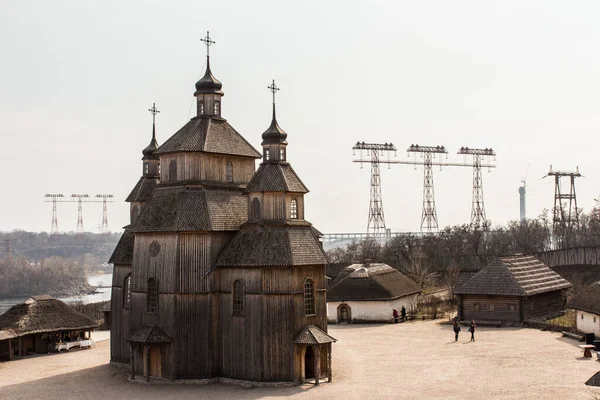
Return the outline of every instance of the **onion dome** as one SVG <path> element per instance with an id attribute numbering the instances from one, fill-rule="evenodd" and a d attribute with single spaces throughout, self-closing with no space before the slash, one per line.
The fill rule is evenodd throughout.
<path id="1" fill-rule="evenodd" d="M 158 143 L 156 139 L 155 130 L 155 125 L 153 124 L 152 140 L 151 141 L 147 147 L 142 150 L 143 157 L 142 160 L 159 160 L 159 156 L 153 152 L 159 148 Z"/>
<path id="2" fill-rule="evenodd" d="M 195 85 L 196 91 L 194 95 L 203 94 L 217 94 L 221 95 L 225 94 L 221 91 L 222 84 L 219 80 L 214 77 L 211 71 L 210 66 L 210 58 L 211 57 L 207 56 L 207 66 L 205 74 Z"/>
<path id="3" fill-rule="evenodd" d="M 263 143 L 262 141 L 261 145 L 276 144 L 287 144 L 286 137 L 287 139 L 287 134 L 278 124 L 276 119 L 275 104 L 273 104 L 273 115 L 271 124 L 269 127 L 262 135 Z"/>

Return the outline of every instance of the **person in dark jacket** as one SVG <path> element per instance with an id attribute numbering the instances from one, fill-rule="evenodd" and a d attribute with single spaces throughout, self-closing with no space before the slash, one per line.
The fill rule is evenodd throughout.
<path id="1" fill-rule="evenodd" d="M 455 341 L 458 341 L 459 331 L 460 333 L 461 328 L 458 322 L 458 321 L 455 320 L 453 328 L 455 335 Z"/>
<path id="2" fill-rule="evenodd" d="M 399 315 L 397 310 L 395 309 L 393 309 L 393 315 L 394 323 L 397 323 L 398 321 L 398 319 Z"/>
<path id="3" fill-rule="evenodd" d="M 474 320 L 471 320 L 470 327 L 469 325 L 469 330 L 471 333 L 471 341 L 475 341 L 474 336 L 474 334 L 476 326 Z"/>
<path id="4" fill-rule="evenodd" d="M 406 321 L 406 308 L 403 306 L 402 305 L 401 312 L 402 321 Z"/>

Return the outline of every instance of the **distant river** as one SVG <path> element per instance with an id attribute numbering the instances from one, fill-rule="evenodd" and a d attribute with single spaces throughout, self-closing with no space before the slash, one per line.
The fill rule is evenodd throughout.
<path id="1" fill-rule="evenodd" d="M 58 298 L 66 303 L 80 302 L 87 303 L 100 302 L 110 300 L 111 292 L 110 287 L 106 288 L 98 288 L 96 294 L 86 295 L 75 297 L 60 297 Z M 112 282 L 112 274 L 105 274 L 88 277 L 88 281 L 92 286 L 111 286 Z M 6 311 L 11 307 L 16 304 L 22 303 L 27 298 L 0 298 L 0 315 Z"/>

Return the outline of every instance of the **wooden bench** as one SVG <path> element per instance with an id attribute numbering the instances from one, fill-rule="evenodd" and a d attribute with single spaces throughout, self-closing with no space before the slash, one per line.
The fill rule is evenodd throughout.
<path id="1" fill-rule="evenodd" d="M 589 345 L 585 344 L 587 345 L 580 345 L 578 346 L 584 350 L 584 352 L 583 357 L 588 358 L 592 358 L 591 350 L 596 348 L 595 347 L 594 345 Z"/>

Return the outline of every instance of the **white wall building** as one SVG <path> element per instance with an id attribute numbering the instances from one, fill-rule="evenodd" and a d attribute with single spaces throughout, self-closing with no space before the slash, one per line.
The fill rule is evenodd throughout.
<path id="1" fill-rule="evenodd" d="M 403 305 L 408 313 L 416 307 L 417 299 L 421 291 L 420 287 L 413 281 L 395 269 L 385 264 L 371 264 L 367 261 L 363 264 L 353 264 L 344 269 L 333 282 L 327 292 L 328 322 L 333 323 L 390 322 L 393 317 L 394 308 L 400 313 Z"/>
<path id="2" fill-rule="evenodd" d="M 576 325 L 578 330 L 584 333 L 594 333 L 596 337 L 600 337 L 600 283 L 595 283 L 583 289 L 571 300 L 567 306 L 568 307 L 577 311 L 576 316 Z"/>

